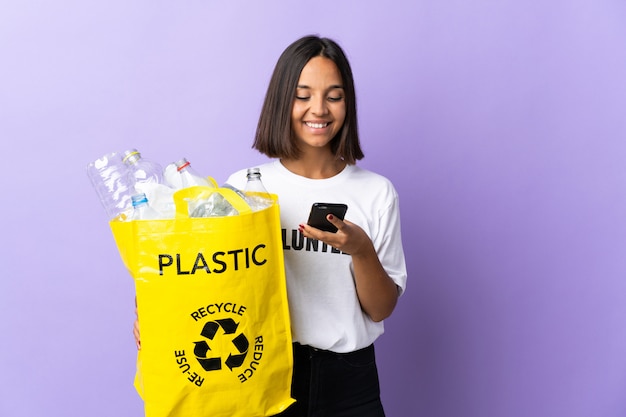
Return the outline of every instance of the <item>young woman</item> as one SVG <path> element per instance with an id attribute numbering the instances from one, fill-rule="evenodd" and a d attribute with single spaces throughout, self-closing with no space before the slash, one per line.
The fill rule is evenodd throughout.
<path id="1" fill-rule="evenodd" d="M 279 196 L 288 293 L 294 342 L 294 369 L 292 393 L 297 402 L 279 416 L 286 417 L 383 417 L 373 343 L 383 332 L 383 320 L 391 314 L 406 284 L 406 268 L 401 240 L 398 196 L 392 184 L 386 178 L 354 165 L 363 155 L 358 139 L 355 90 L 350 65 L 342 49 L 331 39 L 307 36 L 291 44 L 279 58 L 268 88 L 253 147 L 274 160 L 261 166 L 262 180 L 267 190 Z M 329 215 L 326 219 L 339 229 L 334 233 L 321 231 L 304 223 L 314 202 L 347 204 L 348 208 L 344 221 Z M 245 187 L 246 169 L 229 177 L 228 183 L 240 189 Z M 139 325 L 136 320 L 134 334 L 139 348 Z"/>
<path id="2" fill-rule="evenodd" d="M 288 292 L 294 341 L 294 377 L 291 391 L 297 402 L 280 416 L 368 417 L 383 416 L 373 343 L 383 332 L 383 320 L 392 313 L 406 282 L 406 268 L 401 240 L 398 196 L 392 184 L 386 178 L 354 165 L 364 156 L 358 139 L 355 91 L 350 65 L 340 46 L 331 39 L 307 36 L 291 44 L 279 58 L 270 82 L 261 114 L 253 147 L 274 160 L 260 167 L 265 188 L 279 196 Z M 311 205 L 316 202 L 346 204 L 348 208 L 344 221 L 330 215 L 326 218 L 338 229 L 336 233 L 322 231 L 306 224 Z M 246 176 L 243 170 L 229 177 L 228 183 L 239 188 L 245 187 Z"/>

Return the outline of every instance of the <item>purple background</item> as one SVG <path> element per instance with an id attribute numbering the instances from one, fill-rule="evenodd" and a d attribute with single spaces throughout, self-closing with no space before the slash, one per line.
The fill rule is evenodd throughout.
<path id="1" fill-rule="evenodd" d="M 263 162 L 265 157 L 249 149 L 272 66 L 285 46 L 302 35 L 317 33 L 337 39 L 347 50 L 356 77 L 361 134 L 366 157 L 362 165 L 390 177 L 400 191 L 409 286 L 377 344 L 383 397 L 389 417 L 617 417 L 626 415 L 626 116 L 626 4 L 622 0 L 518 1 L 267 1 L 26 1 L 0 2 L 0 134 L 4 149 L 0 299 L 0 415 L 10 417 L 140 416 L 144 407 L 132 387 L 135 353 L 132 336 L 133 284 L 120 261 L 103 211 L 83 169 L 87 163 L 108 152 L 137 146 L 146 157 L 165 164 L 185 155 L 197 169 L 222 181 L 236 169 Z"/>

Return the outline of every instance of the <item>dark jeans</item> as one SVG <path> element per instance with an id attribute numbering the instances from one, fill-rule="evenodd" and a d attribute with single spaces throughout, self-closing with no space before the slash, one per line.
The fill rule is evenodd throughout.
<path id="1" fill-rule="evenodd" d="M 341 354 L 320 350 L 294 343 L 294 371 L 292 387 L 292 396 L 296 399 L 296 403 L 278 416 L 283 417 L 384 417 L 384 413 L 380 398 L 379 382 L 375 359 L 374 345 L 354 352 Z"/>

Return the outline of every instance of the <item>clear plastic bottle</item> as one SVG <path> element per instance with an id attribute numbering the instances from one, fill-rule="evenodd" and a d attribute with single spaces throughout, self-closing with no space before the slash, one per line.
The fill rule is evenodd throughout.
<path id="1" fill-rule="evenodd" d="M 263 184 L 261 180 L 261 174 L 260 169 L 255 167 L 247 169 L 247 182 L 243 192 L 248 203 L 253 211 L 261 210 L 270 206 L 273 204 L 273 200 Z"/>
<path id="2" fill-rule="evenodd" d="M 148 204 L 148 199 L 144 193 L 132 195 L 132 201 L 133 211 L 131 216 L 128 220 L 149 220 L 163 218 L 160 214 Z"/>
<path id="3" fill-rule="evenodd" d="M 135 149 L 131 149 L 123 152 L 123 162 L 127 165 L 129 173 L 129 182 L 133 184 L 138 193 L 145 192 L 142 188 L 143 184 L 163 184 L 163 168 L 157 163 L 153 162 L 141 157 L 141 154 Z"/>
<path id="4" fill-rule="evenodd" d="M 207 178 L 203 177 L 197 173 L 193 169 L 187 159 L 183 158 L 176 162 L 177 171 L 180 173 L 181 179 L 181 184 L 182 188 L 185 188 L 193 186 L 212 186 Z"/>
<path id="5" fill-rule="evenodd" d="M 127 215 L 132 212 L 131 197 L 134 193 L 134 188 L 128 177 L 126 164 L 123 162 L 121 153 L 116 152 L 112 152 L 101 157 L 87 165 L 87 174 L 104 208 L 108 218 L 111 220 L 123 214 Z"/>

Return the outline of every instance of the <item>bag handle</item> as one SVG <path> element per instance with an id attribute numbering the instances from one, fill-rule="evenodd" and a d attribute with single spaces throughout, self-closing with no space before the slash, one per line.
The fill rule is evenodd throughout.
<path id="1" fill-rule="evenodd" d="M 218 193 L 225 199 L 237 210 L 240 215 L 252 212 L 252 211 L 248 203 L 236 192 L 228 188 L 204 186 L 192 186 L 176 191 L 173 195 L 176 211 L 176 217 L 181 218 L 189 218 L 188 200 L 192 199 L 207 198 L 214 193 Z"/>

